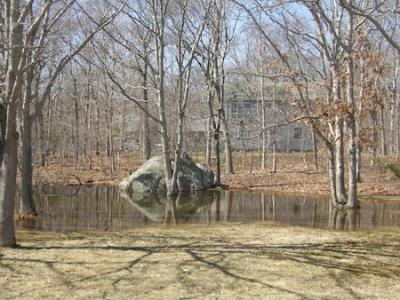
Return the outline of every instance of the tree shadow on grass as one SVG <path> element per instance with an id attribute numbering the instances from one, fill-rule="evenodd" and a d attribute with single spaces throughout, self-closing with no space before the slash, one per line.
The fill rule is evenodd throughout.
<path id="1" fill-rule="evenodd" d="M 130 246 L 111 245 L 107 246 L 84 245 L 80 246 L 32 246 L 22 247 L 16 251 L 22 251 L 26 255 L 27 251 L 36 251 L 59 250 L 64 253 L 71 252 L 71 259 L 65 261 L 60 259 L 10 258 L 5 255 L 0 255 L 0 271 L 2 267 L 7 272 L 17 273 L 21 272 L 13 264 L 33 264 L 34 268 L 40 269 L 44 266 L 55 275 L 58 281 L 39 288 L 54 288 L 60 286 L 76 289 L 83 283 L 93 282 L 98 279 L 107 279 L 114 290 L 118 290 L 118 285 L 125 280 L 132 280 L 132 276 L 140 282 L 138 275 L 132 271 L 140 264 L 151 271 L 151 262 L 146 260 L 154 254 L 171 254 L 171 261 L 179 254 L 186 254 L 189 258 L 183 262 L 202 264 L 208 268 L 222 274 L 224 278 L 230 278 L 238 282 L 255 285 L 275 291 L 279 294 L 289 294 L 296 297 L 307 299 L 313 298 L 297 290 L 293 290 L 273 284 L 251 271 L 245 271 L 241 268 L 232 266 L 229 262 L 236 262 L 247 258 L 256 259 L 267 268 L 269 262 L 275 261 L 280 262 L 288 261 L 294 263 L 298 269 L 306 265 L 326 271 L 328 277 L 335 281 L 336 286 L 353 298 L 362 298 L 354 290 L 351 285 L 351 277 L 355 275 L 366 275 L 389 279 L 398 279 L 400 275 L 400 245 L 387 243 L 355 242 L 311 243 L 294 244 L 270 245 L 221 242 L 214 240 L 198 240 L 193 242 L 166 245 Z M 73 259 L 75 250 L 111 251 L 119 251 L 120 255 L 128 258 L 133 254 L 141 256 L 126 261 L 116 261 L 110 253 L 110 261 L 93 262 Z M 104 264 L 104 270 L 92 275 L 68 279 L 69 274 L 65 273 L 57 266 L 62 264 L 67 265 L 81 265 L 87 268 L 96 268 Z M 177 262 L 176 270 L 182 279 L 186 276 L 181 265 Z M 15 297 L 19 298 L 34 291 L 32 290 L 22 292 Z M 119 267 L 109 269 L 115 264 Z"/>

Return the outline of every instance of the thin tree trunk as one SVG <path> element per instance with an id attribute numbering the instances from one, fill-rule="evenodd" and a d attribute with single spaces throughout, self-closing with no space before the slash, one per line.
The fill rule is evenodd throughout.
<path id="1" fill-rule="evenodd" d="M 266 109 L 265 105 L 264 84 L 264 78 L 262 75 L 261 80 L 261 112 L 262 142 L 262 153 L 261 164 L 261 168 L 264 172 L 266 169 L 267 149 L 267 139 L 266 134 L 267 136 L 266 127 Z M 263 72 L 263 67 L 262 70 Z"/>
<path id="2" fill-rule="evenodd" d="M 142 121 L 143 143 L 143 159 L 144 161 L 148 160 L 151 156 L 151 144 L 150 133 L 149 116 L 143 110 L 142 115 L 143 123 Z M 148 67 L 146 62 L 145 61 L 144 71 L 143 69 L 142 77 L 143 95 L 143 99 L 144 101 L 143 106 L 146 111 L 148 111 L 148 93 L 147 84 L 148 86 L 147 79 L 147 69 Z"/>
<path id="3" fill-rule="evenodd" d="M 271 129 L 272 143 L 272 160 L 271 173 L 275 174 L 277 169 L 276 162 L 276 149 L 277 151 L 276 134 L 277 129 L 276 124 L 277 120 L 276 119 L 276 110 L 277 110 L 276 106 L 277 88 L 276 90 L 277 83 L 275 78 L 274 82 L 273 97 L 272 108 L 272 112 L 273 116 L 272 117 L 272 121 L 275 126 L 275 127 Z"/>
<path id="4" fill-rule="evenodd" d="M 42 168 L 43 167 L 46 165 L 46 156 L 47 140 L 47 136 L 44 121 L 43 114 L 41 111 L 37 116 L 38 120 L 39 132 L 39 139 L 40 143 L 39 148 L 40 155 L 39 160 L 39 164 Z"/>
<path id="5" fill-rule="evenodd" d="M 205 163 L 208 168 L 211 168 L 212 162 L 212 130 L 211 117 L 208 117 L 207 121 L 206 138 L 206 144 L 205 159 Z"/>
<path id="6" fill-rule="evenodd" d="M 360 182 L 362 181 L 361 175 L 362 167 L 362 145 L 358 143 L 357 142 L 356 153 L 357 165 L 356 163 L 357 171 L 357 181 Z"/>
<path id="7" fill-rule="evenodd" d="M 232 150 L 231 143 L 230 139 L 229 126 L 225 117 L 223 117 L 222 122 L 223 126 L 224 138 L 225 160 L 225 174 L 229 175 L 234 173 L 233 167 Z"/>
<path id="8" fill-rule="evenodd" d="M 383 106 L 381 106 L 380 109 L 380 114 L 381 132 L 381 153 L 384 157 L 385 156 L 387 155 L 387 151 L 386 134 L 385 135 L 386 128 L 385 123 L 384 110 Z"/>
<path id="9" fill-rule="evenodd" d="M 215 184 L 216 186 L 220 186 L 221 184 L 221 168 L 220 149 L 220 138 L 219 123 L 216 129 L 215 127 L 214 136 L 214 149 L 216 157 L 216 175 Z"/>
<path id="10" fill-rule="evenodd" d="M 376 110 L 375 110 L 371 112 L 371 117 L 372 129 L 371 133 L 372 147 L 371 145 L 370 150 L 372 157 L 370 163 L 371 168 L 375 163 L 375 161 L 377 157 L 377 131 L 376 129 L 378 124 L 377 123 L 377 114 Z"/>
<path id="11" fill-rule="evenodd" d="M 79 168 L 80 166 L 80 140 L 79 119 L 79 109 L 78 98 L 77 85 L 77 81 L 74 77 L 73 82 L 73 90 L 74 110 L 75 117 L 74 124 L 74 149 L 75 167 Z"/>
<path id="12" fill-rule="evenodd" d="M 98 100 L 97 98 L 95 102 L 96 106 L 96 126 L 95 131 L 96 129 L 95 144 L 95 148 L 96 156 L 99 156 L 100 154 L 100 105 Z M 94 92 L 92 91 L 93 96 L 94 96 Z"/>
<path id="13" fill-rule="evenodd" d="M 317 140 L 313 129 L 311 132 L 312 137 L 313 149 L 314 165 L 317 171 L 319 169 L 318 158 L 318 149 Z"/>
<path id="14" fill-rule="evenodd" d="M 336 117 L 335 130 L 335 142 L 336 156 L 335 160 L 336 166 L 336 191 L 339 204 L 345 204 L 346 200 L 345 194 L 346 194 L 345 188 L 344 165 L 344 148 L 343 125 L 343 119 L 340 117 Z"/>
<path id="15" fill-rule="evenodd" d="M 86 155 L 89 160 L 89 169 L 92 169 L 92 154 L 91 141 L 92 137 L 91 133 L 92 127 L 91 117 L 92 113 L 91 92 L 91 84 L 90 80 L 91 72 L 91 65 L 89 65 L 89 69 L 87 75 L 87 87 L 86 96 L 87 100 L 86 111 L 87 112 L 86 117 L 86 121 L 87 139 L 85 144 L 86 146 Z"/>

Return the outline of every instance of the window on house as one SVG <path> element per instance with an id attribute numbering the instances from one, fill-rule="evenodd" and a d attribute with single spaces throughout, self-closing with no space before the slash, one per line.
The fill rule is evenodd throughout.
<path id="1" fill-rule="evenodd" d="M 302 135 L 302 128 L 300 127 L 295 127 L 293 133 L 293 138 L 296 139 L 301 139 Z"/>
<path id="2" fill-rule="evenodd" d="M 239 127 L 239 138 L 241 139 L 245 139 L 250 137 L 250 131 L 247 129 L 243 127 Z"/>
<path id="3" fill-rule="evenodd" d="M 255 117 L 256 116 L 257 108 L 257 103 L 252 101 L 245 101 L 243 102 L 233 102 L 231 105 L 231 115 L 233 119 L 251 119 Z"/>
<path id="4" fill-rule="evenodd" d="M 237 114 L 237 103 L 233 102 L 231 105 L 231 114 L 233 115 Z"/>

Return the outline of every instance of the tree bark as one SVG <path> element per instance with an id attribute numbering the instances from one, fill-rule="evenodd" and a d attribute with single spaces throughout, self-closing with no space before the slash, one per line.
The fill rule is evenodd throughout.
<path id="1" fill-rule="evenodd" d="M 2 162 L 0 168 L 0 247 L 10 247 L 15 246 L 16 242 L 15 233 L 14 218 L 16 187 L 17 159 L 17 154 L 18 136 L 17 131 L 13 128 L 7 127 L 8 134 L 5 140 L 5 145 L 3 149 Z"/>
<path id="2" fill-rule="evenodd" d="M 328 172 L 330 180 L 330 186 L 332 201 L 333 205 L 336 206 L 338 202 L 337 194 L 336 189 L 336 181 L 335 170 L 336 172 L 335 165 L 335 157 L 333 147 L 329 148 L 328 146 Z"/>
<path id="3" fill-rule="evenodd" d="M 205 163 L 208 168 L 211 168 L 212 162 L 212 130 L 211 117 L 208 117 L 207 121 L 206 140 L 205 159 Z"/>
<path id="4" fill-rule="evenodd" d="M 149 118 L 148 114 L 143 111 L 142 112 L 142 124 L 143 142 L 142 147 L 143 159 L 144 161 L 148 160 L 151 156 L 151 144 L 150 133 Z M 147 100 L 148 102 L 147 77 L 147 64 L 145 61 L 145 66 L 142 75 L 143 96 L 143 100 L 144 100 L 143 106 L 146 111 L 148 111 L 148 105 Z"/>
<path id="5" fill-rule="evenodd" d="M 357 161 L 356 165 L 357 169 L 357 181 L 360 183 L 362 180 L 361 173 L 362 175 L 362 145 L 359 143 L 357 143 L 356 152 L 356 157 Z"/>
<path id="6" fill-rule="evenodd" d="M 349 159 L 349 174 L 348 199 L 346 205 L 351 208 L 355 208 L 359 206 L 358 204 L 357 191 L 357 145 L 356 141 L 357 137 L 355 114 L 356 109 L 354 95 L 354 64 L 352 55 L 353 47 L 353 16 L 349 13 L 348 34 L 348 40 L 346 62 L 347 76 L 346 81 L 346 91 L 347 103 L 349 107 L 347 114 L 348 143 Z"/>
<path id="7" fill-rule="evenodd" d="M 32 142 L 31 137 L 32 119 L 28 116 L 24 116 L 23 125 L 23 129 L 21 133 L 21 150 L 22 154 L 21 165 L 21 190 L 20 213 L 23 216 L 37 215 L 35 203 L 33 197 L 33 188 L 32 177 L 33 173 L 32 160 Z"/>
<path id="8" fill-rule="evenodd" d="M 317 171 L 318 169 L 319 171 L 318 156 L 318 149 L 317 140 L 313 129 L 311 132 L 312 137 L 313 149 L 314 165 Z"/>
<path id="9" fill-rule="evenodd" d="M 234 173 L 233 167 L 232 150 L 231 143 L 230 139 L 229 126 L 225 118 L 226 117 L 223 117 L 222 122 L 223 126 L 224 138 L 225 160 L 225 174 L 229 175 Z"/>
<path id="10" fill-rule="evenodd" d="M 74 149 L 75 167 L 79 168 L 80 164 L 80 140 L 79 119 L 79 111 L 78 96 L 77 85 L 77 81 L 74 77 L 73 80 L 73 90 L 74 110 L 74 118 L 75 116 L 74 125 Z"/>
<path id="11" fill-rule="evenodd" d="M 344 205 L 346 201 L 345 190 L 344 164 L 344 147 L 343 124 L 343 119 L 340 117 L 336 117 L 335 130 L 335 145 L 336 155 L 335 159 L 336 167 L 336 191 L 339 204 Z"/>
<path id="12" fill-rule="evenodd" d="M 37 121 L 39 128 L 39 139 L 40 143 L 39 148 L 39 165 L 42 167 L 46 166 L 47 154 L 46 156 L 47 148 L 47 138 L 44 121 L 43 114 L 41 111 L 37 116 Z"/>
<path id="13" fill-rule="evenodd" d="M 382 105 L 380 108 L 380 114 L 381 132 L 381 153 L 384 157 L 385 156 L 387 155 L 387 151 L 386 134 L 386 126 L 385 124 L 384 109 Z"/>
<path id="14" fill-rule="evenodd" d="M 5 125 L 2 129 L 2 153 L 0 169 L 0 246 L 15 246 L 16 243 L 14 221 L 14 215 L 16 188 L 17 156 L 18 134 L 16 130 L 16 116 L 17 102 L 20 96 L 21 92 L 22 79 L 20 74 L 18 74 L 18 66 L 21 59 L 23 24 L 18 23 L 20 12 L 20 4 L 19 0 L 11 0 L 5 5 L 9 5 L 9 31 L 10 38 L 8 46 L 8 63 L 6 77 L 6 92 L 5 94 L 7 106 L 5 108 L 6 113 L 0 124 Z"/>

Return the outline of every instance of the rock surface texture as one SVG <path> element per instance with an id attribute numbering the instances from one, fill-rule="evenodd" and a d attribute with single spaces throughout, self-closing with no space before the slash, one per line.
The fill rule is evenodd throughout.
<path id="1" fill-rule="evenodd" d="M 162 156 L 155 156 L 147 161 L 135 172 L 123 180 L 120 184 L 120 190 L 126 193 L 130 196 L 143 196 L 160 195 L 166 193 L 167 190 L 165 176 L 165 170 L 164 161 Z M 212 176 L 209 170 L 205 167 L 196 163 L 184 152 L 181 159 L 177 182 L 179 191 L 199 191 L 209 189 L 212 185 Z"/>

